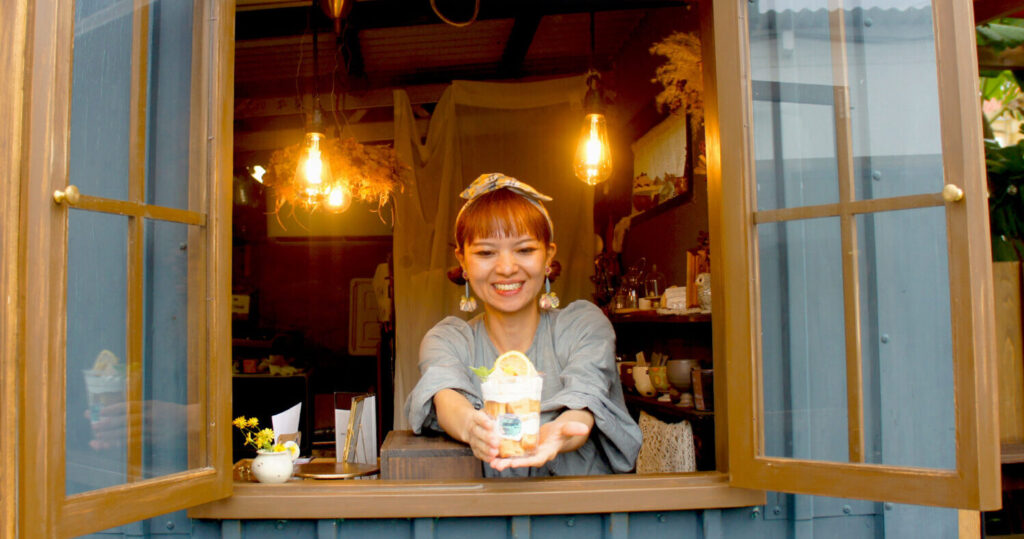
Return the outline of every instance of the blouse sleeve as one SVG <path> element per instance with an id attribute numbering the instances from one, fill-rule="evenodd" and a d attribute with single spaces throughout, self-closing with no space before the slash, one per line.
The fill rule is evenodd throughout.
<path id="1" fill-rule="evenodd" d="M 615 335 L 611 324 L 599 308 L 586 300 L 572 303 L 561 312 L 556 320 L 553 333 L 556 356 L 567 360 L 560 374 L 563 389 L 545 403 L 545 410 L 556 410 L 560 408 L 589 410 L 594 415 L 595 425 L 590 436 L 615 472 L 629 472 L 634 468 L 642 439 L 639 427 L 627 411 L 615 362 Z"/>
<path id="2" fill-rule="evenodd" d="M 472 330 L 466 322 L 456 317 L 448 317 L 437 324 L 426 334 L 421 343 L 419 365 L 421 377 L 409 395 L 405 404 L 405 411 L 412 429 L 418 435 L 425 429 L 443 431 L 438 423 L 433 401 L 433 396 L 443 389 L 453 389 L 463 394 L 475 408 L 482 407 L 479 385 L 470 369 L 471 358 L 474 357 L 474 340 Z"/>

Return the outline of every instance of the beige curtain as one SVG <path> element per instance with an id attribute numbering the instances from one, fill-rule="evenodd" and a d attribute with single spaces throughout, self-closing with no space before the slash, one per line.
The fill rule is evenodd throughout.
<path id="1" fill-rule="evenodd" d="M 417 366 L 419 344 L 425 332 L 448 314 L 469 318 L 457 309 L 461 290 L 446 278 L 446 270 L 455 265 L 453 230 L 455 217 L 462 203 L 457 194 L 481 173 L 500 172 L 518 178 L 555 199 L 548 206 L 555 226 L 556 258 L 563 266 L 562 276 L 553 287 L 565 305 L 576 299 L 591 299 L 595 244 L 593 230 L 593 189 L 575 178 L 572 171 L 572 159 L 582 118 L 581 102 L 586 90 L 585 79 L 581 76 L 530 83 L 492 83 L 456 81 L 444 92 L 432 115 L 425 143 L 418 137 L 409 97 L 402 89 L 394 92 L 395 147 L 401 159 L 413 167 L 407 177 L 408 189 L 396 199 L 396 220 L 394 228 L 395 308 L 396 330 L 395 429 L 409 428 L 404 412 L 404 400 L 419 378 Z"/>

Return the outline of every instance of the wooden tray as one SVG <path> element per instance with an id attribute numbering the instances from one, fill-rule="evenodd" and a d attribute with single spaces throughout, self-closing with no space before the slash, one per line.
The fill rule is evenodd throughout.
<path id="1" fill-rule="evenodd" d="M 379 473 L 380 469 L 378 465 L 355 463 L 338 462 L 334 460 L 317 460 L 311 462 L 298 465 L 295 468 L 294 475 L 301 478 L 322 479 L 348 479 L 358 477 L 371 475 Z"/>

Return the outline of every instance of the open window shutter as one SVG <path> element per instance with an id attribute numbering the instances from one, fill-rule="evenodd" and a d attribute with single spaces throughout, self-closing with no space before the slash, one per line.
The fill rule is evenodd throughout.
<path id="1" fill-rule="evenodd" d="M 731 1 L 714 3 L 714 57 L 718 123 L 709 122 L 709 150 L 718 143 L 722 161 L 709 163 L 715 324 L 723 333 L 728 406 L 729 471 L 734 485 L 777 491 L 985 510 L 1000 506 L 992 314 L 992 286 L 986 189 L 979 113 L 973 20 L 970 1 L 781 0 L 774 2 Z"/>
<path id="2" fill-rule="evenodd" d="M 75 536 L 186 508 L 231 494 L 229 325 L 230 253 L 233 3 L 220 0 L 147 0 L 132 2 L 76 2 L 68 6 L 36 1 L 30 23 L 32 69 L 27 94 L 34 97 L 26 112 L 27 139 L 26 290 L 25 404 L 20 458 L 23 489 L 18 518 L 21 529 L 31 536 Z"/>

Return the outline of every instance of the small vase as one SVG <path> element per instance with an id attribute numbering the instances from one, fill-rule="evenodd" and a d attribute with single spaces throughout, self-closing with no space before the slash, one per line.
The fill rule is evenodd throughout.
<path id="1" fill-rule="evenodd" d="M 696 278 L 697 294 L 699 305 L 701 310 L 707 312 L 711 310 L 711 277 L 710 273 L 699 273 Z"/>
<path id="2" fill-rule="evenodd" d="M 257 455 L 252 462 L 251 468 L 253 474 L 260 483 L 284 483 L 291 477 L 293 470 L 293 463 L 290 452 L 286 451 L 273 452 L 275 451 L 258 450 Z"/>

